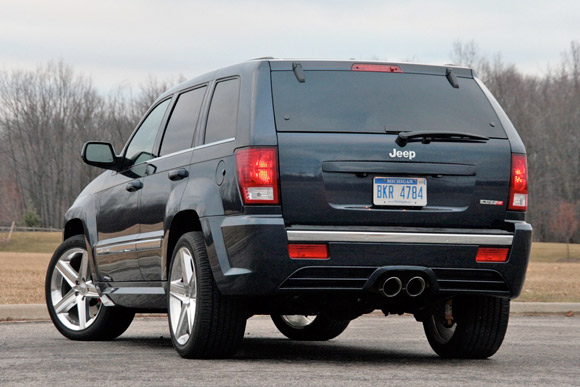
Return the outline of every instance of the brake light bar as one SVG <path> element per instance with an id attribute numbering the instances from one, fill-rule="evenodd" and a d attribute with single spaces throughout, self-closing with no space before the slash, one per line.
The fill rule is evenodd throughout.
<path id="1" fill-rule="evenodd" d="M 328 246 L 325 244 L 289 244 L 288 249 L 290 258 L 295 259 L 329 259 Z"/>
<path id="2" fill-rule="evenodd" d="M 352 64 L 351 71 L 377 72 L 402 73 L 404 73 L 399 66 L 395 65 L 370 64 Z"/>
<path id="3" fill-rule="evenodd" d="M 528 197 L 528 175 L 526 155 L 516 154 L 512 154 L 511 177 L 508 210 L 523 211 L 527 211 Z"/>
<path id="4" fill-rule="evenodd" d="M 277 149 L 274 147 L 255 147 L 242 149 L 235 151 L 239 186 L 244 204 L 279 204 L 279 187 L 278 164 Z"/>
<path id="5" fill-rule="evenodd" d="M 476 262 L 506 262 L 509 252 L 509 248 L 497 248 L 479 247 L 476 258 Z"/>

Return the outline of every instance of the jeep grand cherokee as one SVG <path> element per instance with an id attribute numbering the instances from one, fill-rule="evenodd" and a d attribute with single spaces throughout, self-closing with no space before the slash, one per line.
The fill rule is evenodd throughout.
<path id="1" fill-rule="evenodd" d="M 255 314 L 269 314 L 281 333 L 294 340 L 330 340 L 344 331 L 351 320 L 378 309 L 387 314 L 412 313 L 422 324 L 431 347 L 442 357 L 483 358 L 493 355 L 501 345 L 508 323 L 510 301 L 522 290 L 531 245 L 532 227 L 524 221 L 528 200 L 525 146 L 501 107 L 472 70 L 462 67 L 351 61 L 282 60 L 263 58 L 217 70 L 183 83 L 159 96 L 118 155 L 109 143 L 87 142 L 82 151 L 83 162 L 106 170 L 86 187 L 66 214 L 63 242 L 50 261 L 46 279 L 46 300 L 53 323 L 64 336 L 77 340 L 113 339 L 126 331 L 135 313 L 167 311 L 172 341 L 178 353 L 187 358 L 232 356 L 242 340 L 247 318 Z"/>

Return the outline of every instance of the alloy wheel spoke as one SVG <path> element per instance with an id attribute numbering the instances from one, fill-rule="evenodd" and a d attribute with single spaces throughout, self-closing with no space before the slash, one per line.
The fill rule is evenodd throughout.
<path id="1" fill-rule="evenodd" d="M 174 281 L 176 282 L 171 282 L 170 287 L 170 295 L 181 301 L 182 303 L 186 301 L 188 297 L 186 295 L 186 289 L 183 283 L 179 281 Z"/>
<path id="2" fill-rule="evenodd" d="M 76 286 L 76 283 L 78 280 L 79 275 L 73 267 L 71 266 L 69 261 L 59 260 L 56 265 L 57 271 L 61 274 L 68 284 L 72 287 Z"/>
<path id="3" fill-rule="evenodd" d="M 86 286 L 87 292 L 86 290 L 85 296 L 88 298 L 99 298 L 100 296 L 99 292 L 97 288 L 92 281 L 86 281 Z"/>
<path id="4" fill-rule="evenodd" d="M 88 255 L 86 251 L 83 251 L 81 259 L 81 263 L 79 271 L 79 278 L 80 278 L 86 281 L 89 276 L 88 275 Z"/>
<path id="5" fill-rule="evenodd" d="M 182 304 L 182 306 L 176 329 L 175 336 L 179 338 L 180 337 L 188 333 L 187 331 L 188 325 L 189 324 L 185 321 L 188 319 L 187 314 L 187 310 L 189 306 L 190 305 L 184 304 Z"/>
<path id="6" fill-rule="evenodd" d="M 88 305 L 86 298 L 83 296 L 77 296 L 77 308 L 78 312 L 79 328 L 81 329 L 85 329 L 87 321 L 89 316 Z"/>
<path id="7" fill-rule="evenodd" d="M 192 258 L 189 254 L 189 252 L 185 249 L 181 249 L 180 252 L 180 258 L 182 269 L 182 275 L 183 283 L 187 285 L 189 285 L 192 279 L 193 272 L 192 267 Z"/>
<path id="8" fill-rule="evenodd" d="M 77 297 L 74 290 L 71 289 L 61 300 L 54 305 L 54 309 L 57 314 L 64 313 L 68 312 L 71 309 L 75 306 L 77 301 Z"/>
<path id="9" fill-rule="evenodd" d="M 193 331 L 193 326 L 196 304 L 194 300 L 191 300 L 189 304 L 187 305 L 187 309 L 188 329 L 188 333 L 194 332 Z"/>

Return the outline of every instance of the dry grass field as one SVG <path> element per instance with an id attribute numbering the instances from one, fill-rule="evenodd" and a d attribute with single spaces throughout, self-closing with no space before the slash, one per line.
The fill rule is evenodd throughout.
<path id="1" fill-rule="evenodd" d="M 60 243 L 61 233 L 15 233 L 9 243 L 1 242 L 6 235 L 0 233 L 0 304 L 44 303 L 44 281 L 46 269 L 52 253 Z M 580 302 L 580 245 L 570 245 L 570 251 L 571 259 L 566 259 L 566 245 L 555 243 L 534 243 L 526 280 L 522 294 L 518 301 L 561 302 Z"/>

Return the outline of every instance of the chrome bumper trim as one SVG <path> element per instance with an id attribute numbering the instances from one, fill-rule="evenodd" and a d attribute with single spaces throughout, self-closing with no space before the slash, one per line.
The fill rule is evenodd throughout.
<path id="1" fill-rule="evenodd" d="M 466 234 L 409 233 L 385 232 L 361 232 L 339 231 L 308 231 L 288 230 L 287 234 L 289 242 L 358 242 L 381 243 L 408 243 L 431 244 L 449 244 L 472 245 L 507 246 L 512 245 L 513 240 L 513 236 L 509 235 Z"/>

